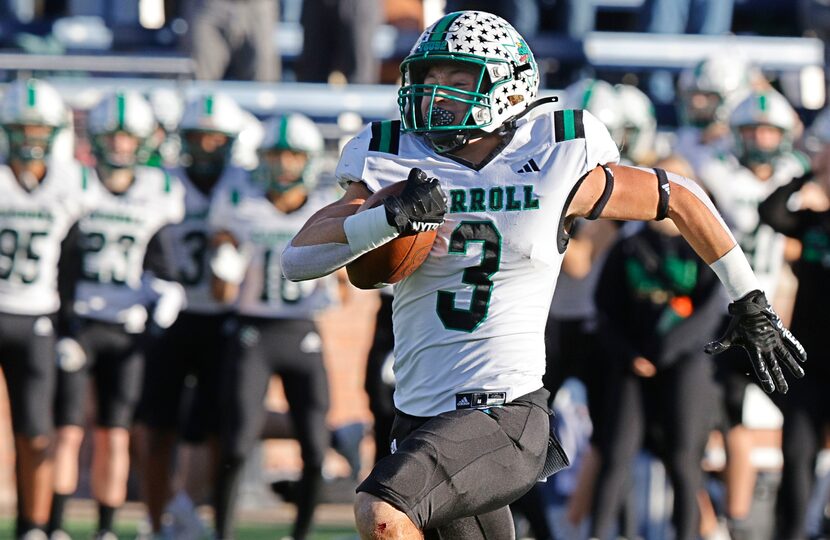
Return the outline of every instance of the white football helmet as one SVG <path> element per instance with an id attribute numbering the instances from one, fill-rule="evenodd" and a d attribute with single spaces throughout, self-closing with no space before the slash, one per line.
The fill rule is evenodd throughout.
<path id="1" fill-rule="evenodd" d="M 27 80 L 16 80 L 8 86 L 0 104 L 0 122 L 4 125 L 44 125 L 56 128 L 64 127 L 67 110 L 63 100 L 55 88 L 47 82 L 37 79 L 29 79 Z"/>
<path id="2" fill-rule="evenodd" d="M 106 95 L 90 110 L 87 119 L 87 131 L 93 136 L 109 134 L 120 131 L 126 132 L 140 139 L 144 139 L 150 136 L 156 128 L 156 124 L 152 108 L 146 99 L 137 92 L 129 90 L 112 92 Z"/>
<path id="3" fill-rule="evenodd" d="M 179 125 L 179 131 L 186 131 L 191 130 L 220 132 L 234 139 L 243 127 L 241 122 L 242 110 L 234 100 L 225 94 L 216 93 L 204 95 L 188 101 Z"/>
<path id="4" fill-rule="evenodd" d="M 112 168 L 130 168 L 149 159 L 150 150 L 147 145 L 148 139 L 156 129 L 156 124 L 150 103 L 139 93 L 129 90 L 109 92 L 90 110 L 87 119 L 87 130 L 90 136 L 93 152 L 98 162 Z M 137 144 L 134 152 L 123 152 L 115 147 L 114 138 L 123 132 L 136 138 Z"/>
<path id="5" fill-rule="evenodd" d="M 55 88 L 47 82 L 37 79 L 15 80 L 8 86 L 0 104 L 0 120 L 7 139 L 10 158 L 25 161 L 42 160 L 52 152 L 55 139 L 67 124 L 72 112 L 65 106 L 63 100 Z M 44 136 L 36 136 L 24 133 L 24 126 L 45 126 L 52 129 Z"/>
<path id="6" fill-rule="evenodd" d="M 729 117 L 729 124 L 735 138 L 737 156 L 745 163 L 767 163 L 782 153 L 791 150 L 798 117 L 796 112 L 784 96 L 771 89 L 761 91 L 754 91 L 741 101 L 732 112 Z M 772 126 L 782 131 L 781 143 L 775 149 L 765 149 L 759 148 L 751 141 L 746 140 L 741 134 L 741 128 L 760 125 Z"/>
<path id="7" fill-rule="evenodd" d="M 678 79 L 679 100 L 681 121 L 685 124 L 704 128 L 714 122 L 725 122 L 731 110 L 751 89 L 752 80 L 757 74 L 757 69 L 750 64 L 742 56 L 731 54 L 718 54 L 707 58 L 697 63 L 694 67 L 683 70 Z"/>
<path id="8" fill-rule="evenodd" d="M 324 146 L 323 136 L 314 122 L 306 116 L 298 113 L 273 117 L 264 123 L 265 134 L 258 150 L 259 164 L 253 177 L 268 190 L 282 192 L 302 183 L 309 187 L 313 186 L 314 176 L 308 173 L 315 159 L 322 153 Z M 275 151 L 288 151 L 298 154 L 305 154 L 305 165 L 289 171 L 285 161 L 269 159 L 268 154 Z"/>
<path id="9" fill-rule="evenodd" d="M 599 119 L 607 128 L 618 147 L 623 143 L 625 119 L 621 107 L 619 96 L 612 85 L 602 80 L 586 78 L 569 85 L 564 91 L 565 95 L 562 104 L 565 109 L 583 109 L 588 111 Z"/>
<path id="10" fill-rule="evenodd" d="M 492 14 L 478 11 L 461 11 L 445 15 L 423 32 L 401 65 L 402 83 L 398 96 L 403 132 L 424 133 L 437 152 L 447 152 L 465 145 L 471 133 L 478 131 L 492 133 L 502 128 L 512 118 L 523 112 L 537 97 L 539 82 L 538 66 L 525 40 L 506 20 Z M 424 84 L 424 78 L 431 66 L 445 62 L 460 63 L 478 73 L 476 86 L 471 89 L 458 89 L 437 84 Z M 465 116 L 457 122 L 454 114 L 435 105 L 436 93 L 444 98 L 467 105 Z M 430 100 L 426 118 L 421 110 L 424 98 Z"/>
<path id="11" fill-rule="evenodd" d="M 164 87 L 160 87 L 150 91 L 148 95 L 148 99 L 153 110 L 154 117 L 158 123 L 165 131 L 169 133 L 176 130 L 182 118 L 184 110 L 184 103 L 181 94 L 172 88 Z"/>
<path id="12" fill-rule="evenodd" d="M 634 164 L 643 164 L 653 152 L 657 130 L 657 125 L 653 103 L 648 96 L 635 86 L 627 84 L 619 84 L 615 87 L 617 92 L 620 106 L 624 120 L 624 138 L 621 153 Z"/>

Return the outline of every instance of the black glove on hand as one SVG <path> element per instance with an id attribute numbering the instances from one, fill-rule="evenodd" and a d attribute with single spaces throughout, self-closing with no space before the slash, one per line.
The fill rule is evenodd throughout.
<path id="1" fill-rule="evenodd" d="M 782 323 L 777 315 L 770 306 L 763 292 L 759 290 L 755 290 L 729 305 L 729 312 L 732 317 L 725 334 L 720 340 L 709 343 L 704 350 L 709 354 L 717 354 L 736 346 L 742 346 L 748 353 L 756 375 L 763 389 L 770 394 L 776 389 L 785 394 L 789 388 L 779 363 L 783 363 L 796 378 L 804 377 L 804 371 L 798 362 L 803 363 L 807 360 L 806 352 L 800 343 Z"/>
<path id="2" fill-rule="evenodd" d="M 408 176 L 406 185 L 400 195 L 387 197 L 383 202 L 385 209 L 388 223 L 397 229 L 399 233 L 420 232 L 437 229 L 444 220 L 444 216 L 447 210 L 447 199 L 436 178 L 428 178 L 425 172 L 417 168 L 413 168 Z"/>

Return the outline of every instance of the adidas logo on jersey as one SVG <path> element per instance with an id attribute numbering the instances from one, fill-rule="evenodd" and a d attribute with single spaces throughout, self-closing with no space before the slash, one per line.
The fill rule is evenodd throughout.
<path id="1" fill-rule="evenodd" d="M 531 158 L 522 168 L 516 171 L 516 172 L 521 174 L 525 173 L 534 172 L 539 172 L 540 169 L 534 159 Z"/>
<path id="2" fill-rule="evenodd" d="M 467 397 L 463 396 L 462 398 L 457 401 L 456 406 L 458 408 L 465 407 L 469 407 L 471 404 Z"/>

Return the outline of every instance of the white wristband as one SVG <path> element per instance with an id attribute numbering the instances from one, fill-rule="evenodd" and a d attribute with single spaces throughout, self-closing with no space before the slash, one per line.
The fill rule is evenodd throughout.
<path id="1" fill-rule="evenodd" d="M 398 236 L 398 231 L 387 222 L 385 207 L 381 206 L 363 211 L 348 217 L 344 220 L 343 227 L 350 248 L 353 255 L 361 255 L 386 243 Z"/>
<path id="2" fill-rule="evenodd" d="M 732 249 L 717 260 L 713 262 L 710 266 L 724 286 L 729 296 L 732 301 L 738 300 L 753 290 L 761 290 L 761 286 L 743 252 L 739 246 L 735 245 Z"/>

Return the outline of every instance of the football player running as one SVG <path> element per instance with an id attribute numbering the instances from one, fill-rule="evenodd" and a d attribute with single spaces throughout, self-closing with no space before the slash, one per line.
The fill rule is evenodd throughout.
<path id="1" fill-rule="evenodd" d="M 8 154 L 5 165 L 0 165 L 0 181 L 3 198 L 0 204 L 0 361 L 9 394 L 16 455 L 18 506 L 17 535 L 32 540 L 45 537 L 52 491 L 54 421 L 51 404 L 55 388 L 54 362 L 59 310 L 72 300 L 65 297 L 65 288 L 59 288 L 59 266 L 67 262 L 61 247 L 70 230 L 91 202 L 84 171 L 73 159 L 59 159 L 52 154 L 54 140 L 66 126 L 67 109 L 57 91 L 45 81 L 30 79 L 17 81 L 9 85 L 0 104 L 0 123 L 8 141 Z"/>
<path id="2" fill-rule="evenodd" d="M 315 508 L 322 484 L 322 464 L 330 437 L 325 421 L 329 403 L 328 383 L 322 355 L 322 344 L 314 320 L 315 313 L 329 305 L 333 293 L 331 280 L 296 283 L 284 279 L 280 253 L 310 217 L 333 199 L 322 189 L 314 190 L 314 159 L 323 149 L 323 137 L 312 120 L 298 113 L 273 118 L 265 124 L 265 136 L 259 150 L 260 163 L 246 189 L 235 188 L 219 195 L 211 210 L 210 222 L 216 232 L 211 267 L 216 278 L 214 294 L 226 302 L 235 301 L 238 316 L 222 371 L 220 437 L 220 464 L 216 486 L 216 535 L 224 540 L 234 538 L 233 517 L 238 482 L 244 460 L 260 439 L 265 412 L 263 403 L 271 374 L 281 376 L 302 455 L 303 469 L 296 499 L 298 509 L 291 537 L 300 540 L 308 538 Z"/>
<path id="3" fill-rule="evenodd" d="M 751 92 L 732 110 L 728 120 L 734 142 L 732 152 L 717 152 L 699 164 L 698 177 L 732 227 L 737 240 L 747 257 L 765 292 L 774 299 L 784 261 L 785 237 L 760 220 L 758 206 L 774 191 L 794 178 L 803 176 L 809 169 L 807 158 L 791 149 L 798 120 L 797 114 L 784 97 L 773 90 Z M 752 433 L 742 426 L 743 406 L 747 386 L 753 382 L 745 374 L 744 361 L 740 354 L 729 353 L 717 363 L 717 378 L 723 386 L 727 451 L 727 515 L 731 534 L 736 537 L 751 525 L 744 520 L 748 517 L 755 484 L 756 472 L 751 462 Z"/>
<path id="4" fill-rule="evenodd" d="M 185 215 L 183 220 L 162 230 L 159 237 L 171 277 L 185 288 L 187 305 L 174 324 L 153 346 L 153 353 L 147 356 L 144 391 L 138 419 L 148 427 L 143 471 L 145 499 L 153 531 L 160 534 L 164 509 L 172 497 L 170 477 L 178 435 L 189 444 L 202 444 L 209 438 L 214 441 L 218 430 L 220 361 L 226 342 L 225 327 L 231 308 L 211 295 L 211 274 L 208 264 L 210 236 L 208 222 L 211 200 L 216 193 L 247 182 L 248 172 L 230 163 L 232 148 L 240 130 L 241 108 L 229 97 L 222 94 L 209 94 L 192 99 L 187 103 L 179 127 L 179 136 L 183 144 L 182 167 L 169 171 L 179 180 L 185 191 Z M 185 426 L 180 426 L 186 377 L 195 374 L 197 383 L 190 407 L 185 413 Z M 192 506 L 195 495 L 182 493 L 178 505 Z"/>
<path id="5" fill-rule="evenodd" d="M 467 11 L 447 14 L 424 32 L 402 64 L 403 83 L 399 93 L 401 120 L 373 124 L 345 146 L 336 174 L 347 190 L 341 200 L 315 215 L 282 253 L 283 272 L 293 281 L 320 277 L 405 232 L 438 222 L 438 236 L 425 263 L 396 286 L 393 303 L 397 417 L 392 434 L 393 454 L 381 460 L 358 489 L 355 506 L 356 525 L 362 538 L 514 538 L 508 505 L 541 478 L 567 463 L 560 446 L 549 434 L 548 392 L 541 387 L 545 363 L 544 326 L 572 221 L 577 217 L 640 220 L 671 218 L 701 258 L 713 267 L 732 299 L 733 322 L 724 338 L 708 348 L 717 352 L 736 345 L 748 348 L 756 372 L 767 392 L 788 390 L 781 363 L 800 378 L 806 353 L 772 311 L 740 248 L 705 194 L 694 182 L 672 173 L 616 165 L 620 155 L 607 130 L 592 114 L 578 110 L 553 111 L 536 100 L 539 69 L 524 39 L 504 20 L 488 13 Z M 376 208 L 354 213 L 370 192 L 406 179 L 406 188 Z M 533 173 L 519 174 L 528 164 Z"/>
<path id="6" fill-rule="evenodd" d="M 98 539 L 116 538 L 112 531 L 115 511 L 125 501 L 129 466 L 129 430 L 141 390 L 143 370 L 143 338 L 171 326 L 183 302 L 183 293 L 178 285 L 158 279 L 143 269 L 149 265 L 161 266 L 148 252 L 148 245 L 158 230 L 166 224 L 181 220 L 184 211 L 182 187 L 177 180 L 159 169 L 137 166 L 142 161 L 143 143 L 155 128 L 151 107 L 142 96 L 132 91 L 107 94 L 89 113 L 87 126 L 97 164 L 88 179 L 96 194 L 95 208 L 79 221 L 77 250 L 80 273 L 75 292 L 74 311 L 78 318 L 70 334 L 83 349 L 82 354 L 60 358 L 56 407 L 56 423 L 59 427 L 56 454 L 55 491 L 50 526 L 60 530 L 65 502 L 77 487 L 79 449 L 83 436 L 88 378 L 94 381 L 97 410 L 91 478 L 92 493 L 99 506 Z"/>

